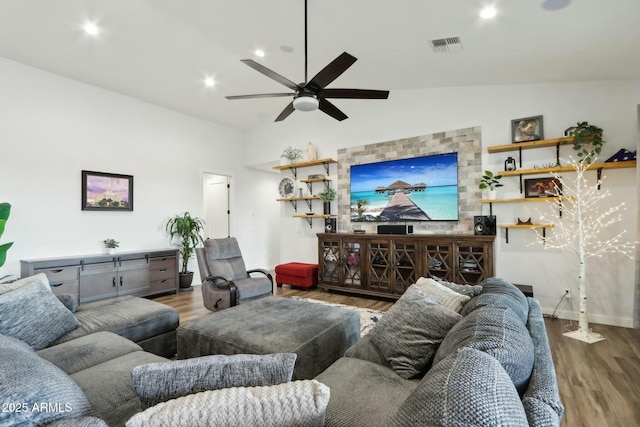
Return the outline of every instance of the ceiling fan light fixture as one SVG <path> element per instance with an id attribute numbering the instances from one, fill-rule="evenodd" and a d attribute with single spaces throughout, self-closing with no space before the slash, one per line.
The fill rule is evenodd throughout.
<path id="1" fill-rule="evenodd" d="M 293 106 L 295 110 L 300 111 L 313 111 L 318 109 L 319 105 L 319 100 L 314 96 L 309 95 L 300 96 L 296 97 L 293 101 Z"/>

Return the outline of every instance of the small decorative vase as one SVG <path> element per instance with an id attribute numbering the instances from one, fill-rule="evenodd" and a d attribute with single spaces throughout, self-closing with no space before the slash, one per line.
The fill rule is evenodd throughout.
<path id="1" fill-rule="evenodd" d="M 326 216 L 327 215 L 331 214 L 331 202 L 323 202 L 323 212 Z"/>
<path id="2" fill-rule="evenodd" d="M 112 255 L 116 254 L 116 248 L 106 248 L 106 250 L 107 254 Z"/>

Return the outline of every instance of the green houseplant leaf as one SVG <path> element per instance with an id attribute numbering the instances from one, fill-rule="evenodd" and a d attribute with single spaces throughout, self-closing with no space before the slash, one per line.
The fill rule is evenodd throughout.
<path id="1" fill-rule="evenodd" d="M 201 235 L 204 227 L 204 221 L 197 217 L 192 217 L 188 211 L 181 215 L 177 215 L 170 219 L 166 226 L 166 230 L 170 235 L 172 242 L 175 237 L 179 237 L 180 241 L 177 245 L 181 248 L 182 267 L 180 273 L 184 274 L 188 273 L 187 267 L 189 259 L 194 255 L 196 247 L 204 241 Z"/>
<path id="2" fill-rule="evenodd" d="M 0 238 L 3 234 L 5 229 L 6 223 L 10 215 L 11 207 L 10 203 L 0 203 Z M 4 265 L 6 261 L 6 257 L 8 249 L 14 244 L 11 242 L 0 245 L 0 268 Z"/>
<path id="3" fill-rule="evenodd" d="M 586 121 L 582 122 L 577 122 L 576 126 L 569 127 L 564 132 L 565 136 L 574 136 L 573 147 L 581 163 L 591 164 L 596 157 L 601 153 L 602 147 L 605 142 L 602 138 L 603 133 L 603 129 L 593 125 L 591 125 Z"/>

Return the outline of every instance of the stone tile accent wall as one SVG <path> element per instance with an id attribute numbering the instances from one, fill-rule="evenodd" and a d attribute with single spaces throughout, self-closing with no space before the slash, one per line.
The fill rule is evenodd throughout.
<path id="1" fill-rule="evenodd" d="M 481 142 L 481 127 L 468 128 L 378 143 L 338 150 L 338 174 L 337 189 L 338 211 L 338 231 L 350 232 L 357 228 L 369 233 L 376 233 L 377 223 L 350 222 L 350 166 L 354 165 L 429 155 L 458 152 L 459 221 L 391 222 L 384 224 L 410 224 L 414 226 L 414 233 L 442 233 L 473 234 L 473 217 L 482 213 L 481 192 L 478 188 L 479 179 L 482 173 Z"/>

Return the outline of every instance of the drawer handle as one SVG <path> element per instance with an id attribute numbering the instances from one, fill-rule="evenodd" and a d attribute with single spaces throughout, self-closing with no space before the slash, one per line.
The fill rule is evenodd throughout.
<path id="1" fill-rule="evenodd" d="M 113 287 L 116 287 L 116 279 L 117 278 L 113 277 L 112 284 Z"/>
<path id="2" fill-rule="evenodd" d="M 57 287 L 61 286 L 65 283 L 62 282 L 60 283 L 50 283 L 50 287 L 54 288 Z"/>
<path id="3" fill-rule="evenodd" d="M 158 270 L 161 272 L 165 272 L 168 270 L 165 268 L 163 269 Z"/>
<path id="4" fill-rule="evenodd" d="M 55 270 L 51 270 L 52 273 L 59 273 L 65 270 L 63 269 L 57 269 Z"/>

